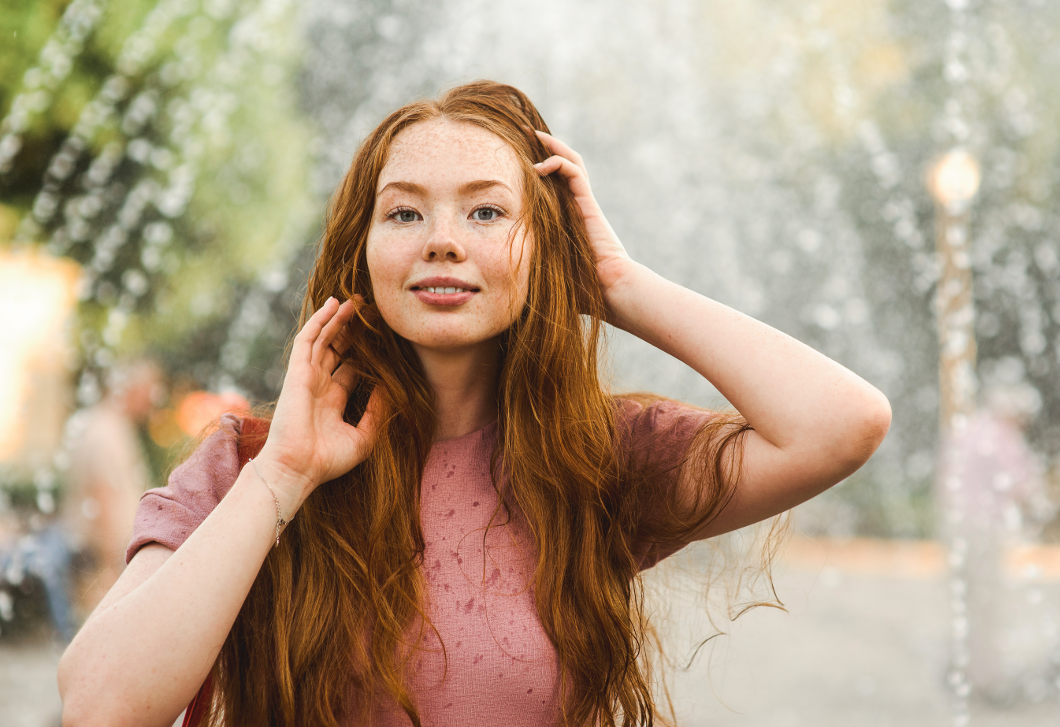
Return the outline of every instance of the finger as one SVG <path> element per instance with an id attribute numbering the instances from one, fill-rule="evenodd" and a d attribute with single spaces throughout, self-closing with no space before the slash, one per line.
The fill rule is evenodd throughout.
<path id="1" fill-rule="evenodd" d="M 331 319 L 338 307 L 338 303 L 333 297 L 329 297 L 325 302 L 307 321 L 295 338 L 294 349 L 292 353 L 292 360 L 297 356 L 307 359 L 311 358 L 312 346 L 326 323 Z"/>
<path id="2" fill-rule="evenodd" d="M 357 319 L 353 319 L 344 326 L 337 334 L 331 345 L 332 350 L 341 357 L 348 353 L 354 342 L 355 338 L 353 330 L 353 326 L 359 323 Z"/>
<path id="3" fill-rule="evenodd" d="M 374 441 L 384 409 L 381 389 L 377 386 L 373 390 L 370 396 L 364 413 L 355 427 L 369 449 Z"/>
<path id="4" fill-rule="evenodd" d="M 584 166 L 583 159 L 576 151 L 564 142 L 548 133 L 540 130 L 535 130 L 535 133 L 552 153 L 561 155 L 580 165 L 578 166 Z"/>
<path id="5" fill-rule="evenodd" d="M 575 197 L 592 197 L 591 189 L 584 169 L 564 157 L 558 155 L 550 157 L 543 162 L 536 164 L 535 167 L 541 175 L 545 176 L 557 172 L 566 179 Z"/>
<path id="6" fill-rule="evenodd" d="M 574 163 L 585 171 L 586 169 L 582 156 L 565 143 L 543 131 L 535 130 L 535 132 L 552 154 L 562 156 Z"/>
<path id="7" fill-rule="evenodd" d="M 370 328 L 374 317 L 374 306 L 370 306 L 364 302 L 364 297 L 356 293 L 351 300 L 353 308 L 353 312 L 348 323 L 339 330 L 331 344 L 332 348 L 341 355 L 346 354 L 355 341 L 355 326 L 366 326 Z"/>
<path id="8" fill-rule="evenodd" d="M 336 336 L 350 320 L 356 312 L 352 301 L 346 301 L 337 309 L 332 317 L 321 329 L 319 334 L 313 343 L 313 347 L 311 361 L 330 369 L 337 365 L 338 355 L 331 346 Z"/>
<path id="9" fill-rule="evenodd" d="M 353 390 L 358 378 L 357 373 L 353 367 L 346 363 L 342 363 L 339 367 L 332 375 L 332 379 L 349 395 Z"/>

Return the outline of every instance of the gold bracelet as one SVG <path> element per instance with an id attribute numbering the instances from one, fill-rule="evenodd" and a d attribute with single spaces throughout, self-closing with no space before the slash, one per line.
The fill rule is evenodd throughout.
<path id="1" fill-rule="evenodd" d="M 277 515 L 277 519 L 275 535 L 275 543 L 274 547 L 279 547 L 279 542 L 280 534 L 283 529 L 290 521 L 286 520 L 282 517 L 281 508 L 279 501 L 273 489 L 261 474 L 253 458 L 248 458 L 248 461 L 252 466 L 257 476 L 267 488 L 272 496 L 276 507 Z"/>

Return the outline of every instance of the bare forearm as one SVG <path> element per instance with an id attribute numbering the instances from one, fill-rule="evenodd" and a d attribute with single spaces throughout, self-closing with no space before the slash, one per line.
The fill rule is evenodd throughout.
<path id="1" fill-rule="evenodd" d="M 58 677 L 64 704 L 63 725 L 169 725 L 193 697 L 210 670 L 275 539 L 277 508 L 288 521 L 318 485 L 350 470 L 365 461 L 374 440 L 378 394 L 373 392 L 357 428 L 344 421 L 344 410 L 358 379 L 355 370 L 339 358 L 340 340 L 364 300 L 341 303 L 330 297 L 309 319 L 296 336 L 284 382 L 264 446 L 252 466 L 244 467 L 228 494 L 175 553 L 159 546 L 140 551 L 70 646 L 60 662 Z"/>
<path id="2" fill-rule="evenodd" d="M 608 293 L 608 304 L 617 325 L 685 363 L 707 378 L 749 422 L 758 434 L 777 448 L 791 450 L 837 443 L 857 449 L 856 435 L 870 427 L 866 421 L 890 411 L 885 399 L 875 388 L 842 366 L 787 335 L 715 301 L 666 280 L 641 265 L 633 263 Z"/>
<path id="3" fill-rule="evenodd" d="M 557 173 L 566 179 L 583 218 L 595 258 L 597 278 L 604 292 L 610 322 L 686 363 L 706 378 L 734 405 L 754 429 L 741 438 L 741 458 L 736 481 L 729 483 L 732 495 L 722 512 L 705 524 L 698 537 L 708 537 L 767 518 L 808 499 L 852 473 L 868 459 L 884 437 L 890 424 L 890 406 L 881 393 L 850 371 L 777 330 L 664 279 L 632 261 L 593 197 L 582 157 L 556 138 L 539 130 L 538 136 L 554 155 L 535 166 L 541 175 Z M 677 500 L 693 505 L 698 503 L 705 473 L 682 470 Z"/>
<path id="4" fill-rule="evenodd" d="M 93 615 L 68 648 L 59 666 L 59 681 L 64 703 L 64 724 L 169 725 L 192 698 L 210 670 L 274 539 L 276 510 L 272 497 L 249 467 L 242 472 L 230 492 L 185 543 L 135 589 Z"/>

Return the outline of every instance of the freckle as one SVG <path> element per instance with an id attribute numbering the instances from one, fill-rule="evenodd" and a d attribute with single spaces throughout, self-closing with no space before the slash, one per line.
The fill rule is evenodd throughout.
<path id="1" fill-rule="evenodd" d="M 451 509 L 446 515 L 445 517 L 452 517 L 455 513 L 455 509 Z"/>
<path id="2" fill-rule="evenodd" d="M 447 593 L 450 589 L 450 585 L 448 584 L 444 584 L 443 588 Z"/>
<path id="3" fill-rule="evenodd" d="M 473 502 L 473 507 L 477 507 L 481 504 L 477 501 Z"/>
<path id="4" fill-rule="evenodd" d="M 433 566 L 436 569 L 441 568 L 441 564 L 440 560 L 436 560 Z"/>
<path id="5" fill-rule="evenodd" d="M 455 647 L 456 648 L 460 648 L 462 645 L 462 641 L 458 641 Z"/>
<path id="6" fill-rule="evenodd" d="M 461 565 L 463 561 L 462 562 L 462 558 L 458 557 L 457 559 L 458 565 Z"/>
<path id="7" fill-rule="evenodd" d="M 432 491 L 436 490 L 436 485 L 432 485 L 431 489 Z"/>
<path id="8" fill-rule="evenodd" d="M 483 656 L 482 654 L 477 654 L 473 661 L 473 664 L 477 664 L 478 662 L 482 660 Z"/>
<path id="9" fill-rule="evenodd" d="M 531 689 L 528 689 L 527 692 L 528 695 L 532 693 L 533 691 L 532 687 Z"/>
<path id="10" fill-rule="evenodd" d="M 162 509 L 163 511 L 163 506 L 159 504 L 158 506 L 157 504 L 157 510 L 161 511 Z"/>

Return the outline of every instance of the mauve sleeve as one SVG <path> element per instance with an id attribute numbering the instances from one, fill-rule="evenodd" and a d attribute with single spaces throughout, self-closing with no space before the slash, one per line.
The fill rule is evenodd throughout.
<path id="1" fill-rule="evenodd" d="M 712 412 L 703 410 L 678 402 L 666 400 L 655 401 L 646 406 L 633 400 L 622 399 L 618 400 L 617 423 L 628 462 L 649 477 L 649 486 L 644 488 L 644 501 L 640 503 L 640 521 L 646 524 L 674 503 L 677 493 L 678 475 L 698 431 L 716 415 Z M 634 552 L 639 554 L 641 571 L 650 568 L 690 543 L 679 540 L 656 540 L 640 539 L 634 542 Z"/>
<path id="2" fill-rule="evenodd" d="M 141 498 L 134 522 L 133 533 L 126 555 L 126 562 L 130 561 L 139 549 L 145 545 L 154 541 L 175 551 L 207 517 L 233 485 L 239 473 L 239 463 L 237 445 L 243 421 L 237 416 L 226 414 L 221 417 L 218 429 L 209 435 L 187 460 L 175 469 L 169 478 L 167 486 L 147 491 Z"/>

